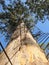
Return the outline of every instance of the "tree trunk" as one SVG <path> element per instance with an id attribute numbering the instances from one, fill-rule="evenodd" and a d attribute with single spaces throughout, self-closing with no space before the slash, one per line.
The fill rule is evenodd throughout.
<path id="1" fill-rule="evenodd" d="M 8 45 L 5 50 L 8 56 L 12 63 L 12 65 L 49 65 L 49 63 L 45 55 L 43 50 L 41 50 L 41 49 L 38 45 L 38 44 L 34 39 L 26 27 L 25 25 L 25 34 L 24 31 L 24 23 L 22 23 L 17 27 L 15 32 L 13 34 L 11 38 L 12 39 Z M 0 55 L 0 65 L 11 65 L 9 61 L 8 60 L 8 59 L 3 51 Z M 22 45 L 20 42 L 20 26 L 21 24 L 21 39 Z M 26 34 L 26 38 L 25 36 Z"/>

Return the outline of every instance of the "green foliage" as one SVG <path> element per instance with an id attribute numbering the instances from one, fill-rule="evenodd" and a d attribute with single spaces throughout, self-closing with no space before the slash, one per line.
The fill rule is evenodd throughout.
<path id="1" fill-rule="evenodd" d="M 40 19 L 44 19 L 42 18 L 46 15 L 49 15 L 49 0 L 27 0 L 26 4 L 27 3 L 29 7 L 30 10 L 31 8 L 31 12 L 33 12 L 37 14 L 36 17 Z M 48 18 L 48 17 L 47 16 L 47 18 Z"/>
<path id="2" fill-rule="evenodd" d="M 19 23 L 19 22 L 23 22 L 22 21 L 26 23 L 26 24 L 30 29 L 30 27 L 32 23 L 35 24 L 35 21 L 34 23 L 33 18 L 30 18 L 32 13 L 36 15 L 35 16 L 36 20 L 37 18 L 36 23 L 38 19 L 43 19 L 46 14 L 48 19 L 49 17 L 48 18 L 49 12 L 49 0 L 26 0 L 26 2 L 22 2 L 21 0 L 9 0 L 9 3 L 6 5 L 5 1 L 7 0 L 1 0 L 0 0 L 0 4 L 2 7 L 3 11 L 1 12 L 0 13 L 0 21 L 4 22 L 2 23 L 6 22 L 5 26 L 6 24 L 7 26 L 8 27 L 3 29 L 5 29 L 9 32 L 12 32 L 10 33 L 14 32 L 15 29 Z M 2 30 L 1 28 L 0 30 Z M 33 26 L 33 25 L 32 24 L 32 26 Z M 7 1 L 7 2 L 8 2 L 8 1 Z"/>
<path id="3" fill-rule="evenodd" d="M 7 23 L 6 24 L 9 24 L 8 28 L 9 28 L 9 31 L 11 31 L 12 28 L 13 28 L 13 31 L 16 27 L 18 25 L 19 22 L 21 22 L 23 20 L 25 22 L 28 21 L 28 18 L 30 15 L 28 7 L 26 5 L 24 5 L 25 3 L 21 2 L 20 0 L 15 1 L 13 0 L 13 3 L 12 0 L 9 0 L 11 2 L 8 4 L 8 6 L 5 4 L 5 1 L 4 1 L 4 4 L 3 3 L 0 3 L 0 4 L 2 4 L 3 9 L 5 12 L 0 12 L 0 20 L 2 20 L 2 22 L 4 22 L 3 20 L 6 20 Z M 3 6 L 3 5 L 5 5 Z M 18 21 L 20 21 L 18 22 Z M 1 1 L 2 2 L 2 1 Z M 10 28 L 11 27 L 11 28 Z"/>

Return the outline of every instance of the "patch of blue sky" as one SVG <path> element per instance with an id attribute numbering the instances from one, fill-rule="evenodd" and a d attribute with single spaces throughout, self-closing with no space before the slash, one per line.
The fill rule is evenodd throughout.
<path id="1" fill-rule="evenodd" d="M 38 20 L 37 27 L 43 31 L 45 33 L 49 33 L 49 20 L 47 19 L 46 18 L 44 23 L 43 23 L 39 21 Z"/>
<path id="2" fill-rule="evenodd" d="M 1 4 L 0 5 L 0 12 L 4 12 L 4 11 Z"/>
<path id="3" fill-rule="evenodd" d="M 5 37 L 6 33 L 4 33 L 4 35 L 0 33 L 0 41 L 5 49 L 5 47 L 6 47 L 8 42 L 10 41 L 8 40 L 6 41 Z M 0 45 L 0 48 L 2 51 L 1 47 Z"/>
<path id="4" fill-rule="evenodd" d="M 7 5 L 11 2 L 9 0 L 5 0 L 5 4 Z"/>
<path id="5" fill-rule="evenodd" d="M 26 2 L 26 0 L 21 0 L 22 2 Z"/>

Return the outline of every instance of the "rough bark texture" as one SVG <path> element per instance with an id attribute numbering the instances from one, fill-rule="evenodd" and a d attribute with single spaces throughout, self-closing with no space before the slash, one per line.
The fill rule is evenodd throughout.
<path id="1" fill-rule="evenodd" d="M 11 37 L 12 41 L 10 41 L 10 43 L 8 45 L 5 50 L 8 55 L 12 63 L 12 65 L 49 65 L 49 63 L 48 60 L 46 58 L 45 54 L 45 55 L 43 50 L 41 50 L 41 48 L 38 45 L 37 42 L 34 40 L 34 38 L 31 36 L 30 32 L 27 30 L 27 28 L 25 28 L 25 31 L 27 31 L 27 32 L 25 32 L 25 34 L 24 34 L 24 28 L 23 29 L 21 29 L 21 37 L 20 37 L 20 32 L 19 32 L 20 30 L 16 29 L 16 31 L 13 33 L 12 37 Z M 4 54 L 4 52 L 3 52 L 0 54 L 0 65 L 11 65 L 9 62 L 5 54 Z M 21 38 L 21 41 L 22 41 L 22 45 L 21 45 L 20 38 Z M 21 28 L 18 26 L 18 28 Z M 25 35 L 27 36 L 25 37 Z M 25 39 L 25 38 L 27 38 Z M 19 49 L 19 48 L 21 48 Z M 22 25 L 22 24 L 21 24 Z M 23 27 L 23 26 L 22 26 Z M 25 38 L 24 38 L 25 37 Z"/>

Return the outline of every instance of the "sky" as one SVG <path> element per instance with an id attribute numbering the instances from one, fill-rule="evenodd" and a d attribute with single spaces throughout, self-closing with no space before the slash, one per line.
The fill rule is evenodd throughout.
<path id="1" fill-rule="evenodd" d="M 38 21 L 37 25 L 35 25 L 45 33 L 49 33 L 49 20 L 47 19 L 43 22 L 45 23 L 42 23 Z"/>

